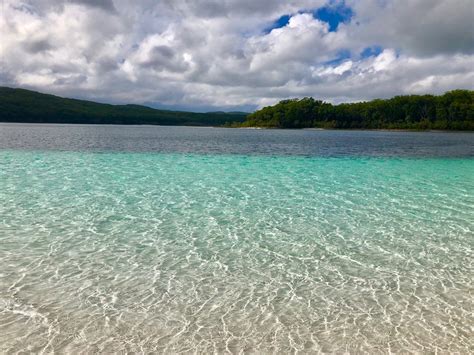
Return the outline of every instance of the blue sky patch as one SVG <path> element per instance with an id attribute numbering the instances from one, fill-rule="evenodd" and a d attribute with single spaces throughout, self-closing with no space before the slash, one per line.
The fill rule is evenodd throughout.
<path id="1" fill-rule="evenodd" d="M 329 24 L 329 31 L 333 32 L 337 31 L 338 26 L 341 22 L 346 23 L 350 21 L 354 14 L 351 8 L 345 5 L 345 1 L 337 2 L 331 1 L 329 5 L 323 7 L 315 10 L 313 13 L 314 18 Z"/>
<path id="2" fill-rule="evenodd" d="M 339 51 L 337 57 L 329 61 L 322 63 L 325 65 L 336 66 L 340 64 L 346 60 L 351 58 L 351 53 L 348 49 L 344 49 L 344 50 Z"/>
<path id="3" fill-rule="evenodd" d="M 302 10 L 297 13 L 312 13 L 314 18 L 324 22 L 328 23 L 330 32 L 336 32 L 339 24 L 340 23 L 346 23 L 350 21 L 354 14 L 351 8 L 345 5 L 345 1 L 337 1 L 331 0 L 328 5 L 311 11 L 309 10 Z M 295 14 L 287 15 L 283 15 L 272 23 L 269 27 L 265 28 L 263 32 L 266 34 L 270 33 L 274 29 L 281 28 L 286 26 L 289 22 L 290 18 Z"/>
<path id="4" fill-rule="evenodd" d="M 372 56 L 376 56 L 380 54 L 383 50 L 382 47 L 378 46 L 372 46 L 370 47 L 366 47 L 360 54 L 361 58 L 364 59 Z"/>
<path id="5" fill-rule="evenodd" d="M 265 35 L 266 34 L 270 33 L 273 29 L 285 27 L 289 22 L 289 20 L 291 16 L 289 15 L 283 15 L 278 19 L 270 26 L 264 30 Z"/>

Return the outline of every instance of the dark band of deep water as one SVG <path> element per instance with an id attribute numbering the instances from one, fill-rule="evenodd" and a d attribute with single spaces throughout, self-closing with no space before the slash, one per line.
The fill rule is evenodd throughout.
<path id="1" fill-rule="evenodd" d="M 171 153 L 228 154 L 287 155 L 320 156 L 369 156 L 428 157 L 474 157 L 474 132 L 420 132 L 309 130 L 265 130 L 198 127 L 148 126 L 33 124 L 5 124 L 0 124 L 0 149 L 92 151 L 161 152 Z"/>

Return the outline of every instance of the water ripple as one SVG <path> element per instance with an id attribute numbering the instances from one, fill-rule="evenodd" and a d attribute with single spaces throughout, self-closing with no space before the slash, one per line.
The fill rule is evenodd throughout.
<path id="1" fill-rule="evenodd" d="M 38 152 L 1 151 L 0 162 L 0 352 L 60 352 L 261 353 L 364 352 L 375 353 L 400 352 L 473 352 L 472 316 L 474 209 L 474 161 L 467 159 L 411 159 L 323 158 L 208 155 Z"/>

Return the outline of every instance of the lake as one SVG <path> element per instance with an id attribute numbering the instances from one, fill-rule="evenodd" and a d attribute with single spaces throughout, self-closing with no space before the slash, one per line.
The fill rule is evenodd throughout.
<path id="1" fill-rule="evenodd" d="M 286 130 L 256 130 L 182 127 L 0 124 L 0 352 L 96 352 L 303 353 L 472 352 L 474 205 L 474 133 Z"/>

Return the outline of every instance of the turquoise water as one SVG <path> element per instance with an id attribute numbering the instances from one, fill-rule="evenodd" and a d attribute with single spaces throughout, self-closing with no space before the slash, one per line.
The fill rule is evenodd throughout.
<path id="1" fill-rule="evenodd" d="M 201 352 L 300 353 L 325 352 L 473 352 L 472 317 L 474 209 L 474 160 L 468 158 L 322 157 L 154 153 L 72 152 L 4 150 L 0 154 L 0 352 L 30 351 L 35 352 Z"/>

